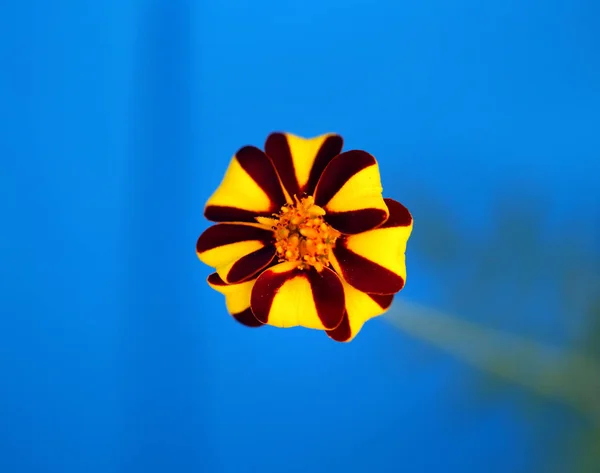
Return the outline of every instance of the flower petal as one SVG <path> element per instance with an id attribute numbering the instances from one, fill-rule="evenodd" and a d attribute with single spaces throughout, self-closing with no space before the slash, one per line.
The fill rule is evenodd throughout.
<path id="1" fill-rule="evenodd" d="M 367 320 L 385 313 L 390 306 L 392 302 L 394 295 L 376 295 L 364 293 L 355 289 L 343 281 L 342 282 L 344 287 L 346 310 L 341 324 L 333 330 L 327 331 L 327 335 L 336 341 L 345 342 L 351 341 L 359 332 Z"/>
<path id="2" fill-rule="evenodd" d="M 215 268 L 224 282 L 229 284 L 241 282 L 250 278 L 269 265 L 274 258 L 276 251 L 273 242 L 273 232 L 257 225 L 241 223 L 222 223 L 210 227 L 201 234 L 196 245 L 196 251 L 199 259 L 206 264 Z"/>
<path id="3" fill-rule="evenodd" d="M 312 195 L 321 174 L 330 161 L 341 152 L 343 145 L 343 138 L 336 134 L 330 133 L 307 139 L 288 133 L 272 133 L 267 139 L 265 145 L 265 151 L 274 164 L 280 178 L 289 195 L 295 195 L 300 196 L 303 192 Z"/>
<path id="4" fill-rule="evenodd" d="M 348 234 L 355 234 L 369 230 L 383 223 L 388 217 L 388 210 L 382 195 L 382 188 L 378 166 L 374 157 L 364 151 L 355 150 L 342 153 L 333 159 L 325 169 L 316 187 L 314 198 L 316 205 L 323 207 L 327 213 L 326 218 L 327 222 L 340 232 Z"/>
<path id="5" fill-rule="evenodd" d="M 327 330 L 333 329 L 339 325 L 344 313 L 344 293 L 342 284 L 338 276 L 330 268 L 325 268 L 319 273 L 313 268 L 302 270 L 298 269 L 294 263 L 281 263 L 266 270 L 258 278 L 252 291 L 251 300 L 252 311 L 260 322 L 274 326 L 284 328 L 299 326 L 316 329 Z"/>
<path id="6" fill-rule="evenodd" d="M 268 245 L 245 256 L 233 263 L 230 267 L 220 269 L 221 274 L 225 275 L 225 278 L 228 283 L 237 283 L 245 281 L 256 276 L 260 272 L 267 268 L 274 260 L 276 253 L 276 249 L 274 245 Z"/>
<path id="7" fill-rule="evenodd" d="M 263 325 L 254 316 L 250 308 L 250 297 L 252 288 L 256 280 L 253 280 L 238 284 L 229 285 L 223 281 L 217 273 L 213 273 L 208 277 L 207 281 L 210 286 L 217 291 L 225 295 L 227 310 L 238 322 L 249 327 L 259 327 Z"/>
<path id="8" fill-rule="evenodd" d="M 406 208 L 401 204 L 391 199 L 385 200 L 390 212 L 390 217 L 384 224 L 375 229 L 356 235 L 343 236 L 336 241 L 336 245 L 333 249 L 333 256 L 330 260 L 332 265 L 338 274 L 347 282 L 355 288 L 361 291 L 374 294 L 392 294 L 401 290 L 404 286 L 406 277 L 405 256 L 406 245 L 412 230 L 412 217 Z"/>
<path id="9" fill-rule="evenodd" d="M 209 220 L 217 222 L 253 222 L 255 216 L 269 216 L 287 202 L 274 166 L 264 152 L 255 147 L 247 146 L 240 149 L 233 158 L 219 187 L 208 200 L 205 210 L 205 217 Z"/>

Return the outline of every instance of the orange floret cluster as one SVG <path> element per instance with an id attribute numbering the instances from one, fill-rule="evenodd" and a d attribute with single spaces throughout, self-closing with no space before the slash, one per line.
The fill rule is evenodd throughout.
<path id="1" fill-rule="evenodd" d="M 297 262 L 300 269 L 306 269 L 311 266 L 320 272 L 329 265 L 329 257 L 331 249 L 340 233 L 324 222 L 325 210 L 315 204 L 312 196 L 307 196 L 299 199 L 294 195 L 295 205 L 288 204 L 283 206 L 279 214 L 275 216 L 277 221 L 274 228 L 276 241 L 275 246 L 280 261 Z"/>

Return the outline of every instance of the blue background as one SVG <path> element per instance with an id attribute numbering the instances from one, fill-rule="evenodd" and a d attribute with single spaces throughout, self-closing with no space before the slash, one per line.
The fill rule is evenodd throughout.
<path id="1" fill-rule="evenodd" d="M 425 189 L 459 214 L 464 231 L 487 226 L 490 195 L 514 185 L 539 188 L 551 198 L 551 216 L 559 227 L 575 209 L 584 213 L 597 207 L 600 146 L 600 3 L 589 0 L 421 1 L 204 1 L 165 0 L 3 1 L 0 10 L 1 209 L 0 322 L 0 472 L 269 472 L 526 471 L 541 451 L 509 400 L 485 406 L 474 401 L 466 380 L 478 373 L 376 319 L 350 344 L 336 344 L 320 333 L 305 330 L 247 329 L 234 323 L 226 313 L 222 296 L 206 287 L 209 271 L 194 255 L 195 238 L 209 225 L 202 217 L 204 203 L 219 183 L 232 154 L 245 143 L 261 146 L 269 132 L 280 129 L 308 137 L 333 130 L 345 136 L 345 148 L 366 149 L 379 159 L 386 195 L 404 202 L 416 217 L 412 245 L 419 248 L 419 192 Z M 401 296 L 436 305 L 443 283 L 408 246 L 409 281 Z"/>

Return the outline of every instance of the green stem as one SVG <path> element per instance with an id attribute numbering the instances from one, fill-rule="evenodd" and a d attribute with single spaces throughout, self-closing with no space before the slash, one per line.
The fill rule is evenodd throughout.
<path id="1" fill-rule="evenodd" d="M 576 353 L 557 350 L 535 341 L 478 325 L 417 304 L 398 300 L 384 319 L 398 328 L 411 335 L 427 341 L 469 364 L 508 381 L 526 388 L 538 394 L 570 405 L 600 424 L 600 368 L 597 361 Z"/>

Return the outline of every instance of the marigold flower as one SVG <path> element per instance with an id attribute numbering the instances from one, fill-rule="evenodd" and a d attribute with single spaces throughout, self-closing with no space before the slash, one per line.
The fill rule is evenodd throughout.
<path id="1" fill-rule="evenodd" d="M 323 330 L 335 341 L 349 341 L 355 337 L 366 321 L 385 312 L 389 307 L 395 294 L 405 286 L 405 250 L 413 225 L 412 215 L 401 203 L 383 197 L 378 165 L 374 157 L 365 151 L 355 150 L 342 152 L 342 137 L 331 133 L 308 139 L 285 133 L 273 133 L 266 140 L 264 151 L 252 146 L 243 147 L 234 156 L 219 187 L 209 199 L 205 208 L 205 217 L 215 223 L 198 238 L 196 249 L 199 259 L 217 270 L 208 277 L 208 284 L 224 295 L 228 311 L 240 323 L 252 327 L 267 325 L 285 328 L 298 326 Z"/>

